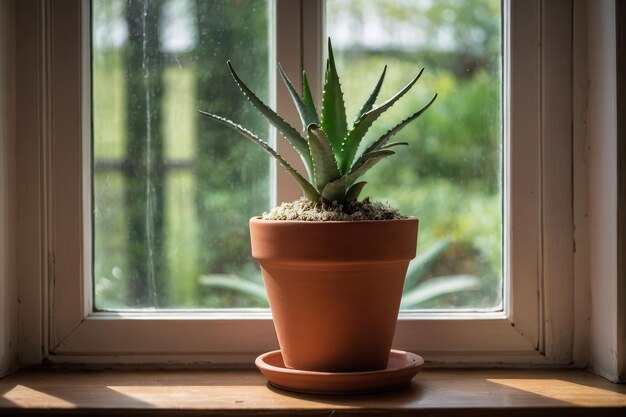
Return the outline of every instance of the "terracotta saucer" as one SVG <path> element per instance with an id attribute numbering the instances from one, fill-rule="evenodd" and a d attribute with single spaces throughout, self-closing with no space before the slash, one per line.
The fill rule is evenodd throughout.
<path id="1" fill-rule="evenodd" d="M 317 394 L 343 394 L 366 393 L 395 389 L 409 384 L 414 376 L 420 371 L 424 364 L 424 359 L 416 354 L 398 350 L 391 350 L 388 364 L 386 369 L 376 371 L 360 372 L 341 372 L 337 373 L 309 371 L 285 368 L 280 350 L 274 350 L 263 354 L 256 358 L 255 364 L 269 380 L 272 386 L 289 391 Z"/>

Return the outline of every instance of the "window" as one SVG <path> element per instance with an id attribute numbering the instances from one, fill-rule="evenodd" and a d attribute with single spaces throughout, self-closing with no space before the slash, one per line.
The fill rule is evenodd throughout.
<path id="1" fill-rule="evenodd" d="M 349 119 L 358 111 L 384 66 L 389 64 L 381 96 L 383 100 L 402 88 L 422 66 L 425 71 L 413 92 L 394 106 L 372 129 L 379 137 L 396 121 L 404 119 L 437 92 L 438 100 L 421 118 L 394 137 L 393 141 L 408 141 L 410 146 L 400 149 L 394 157 L 366 175 L 368 183 L 365 192 L 400 209 L 401 213 L 418 217 L 420 221 L 418 256 L 409 270 L 402 308 L 485 310 L 497 311 L 502 309 L 502 148 L 502 13 L 500 0 L 442 1 L 432 3 L 391 0 L 369 1 L 366 6 L 355 0 L 328 0 L 326 4 L 326 32 L 334 41 L 335 56 L 340 74 L 346 74 L 342 80 Z"/>
<path id="2" fill-rule="evenodd" d="M 198 116 L 199 108 L 229 117 L 256 132 L 268 131 L 266 124 L 237 89 L 224 63 L 230 59 L 253 90 L 268 102 L 269 73 L 277 68 L 270 61 L 268 1 L 223 2 L 95 0 L 91 2 L 91 52 L 93 164 L 93 253 L 94 307 L 96 311 L 128 309 L 268 307 L 261 275 L 250 253 L 247 219 L 268 210 L 270 160 L 260 150 L 230 132 L 228 128 Z M 498 1 L 486 0 L 414 5 L 388 0 L 378 0 L 359 12 L 356 0 L 328 1 L 326 15 L 327 34 L 335 40 L 336 57 L 342 76 L 349 118 L 358 111 L 385 62 L 391 64 L 380 100 L 400 90 L 421 64 L 429 66 L 416 90 L 395 105 L 371 130 L 381 136 L 381 126 L 392 126 L 439 92 L 438 104 L 393 140 L 410 140 L 411 146 L 369 173 L 367 193 L 422 219 L 419 257 L 413 261 L 408 274 L 403 309 L 429 309 L 502 310 L 501 92 L 501 9 Z"/>
<path id="3" fill-rule="evenodd" d="M 484 312 L 464 311 L 458 313 L 411 311 L 401 314 L 394 346 L 424 354 L 428 359 L 458 362 L 479 362 L 568 363 L 571 357 L 572 326 L 571 307 L 571 238 L 571 191 L 561 185 L 571 183 L 571 160 L 567 159 L 571 115 L 559 109 L 567 108 L 569 83 L 565 79 L 571 65 L 571 53 L 559 40 L 572 35 L 568 20 L 561 17 L 572 10 L 555 3 L 503 2 L 504 87 L 502 105 L 504 110 L 503 193 L 504 203 L 503 219 L 505 288 L 502 309 Z M 91 132 L 90 90 L 88 61 L 89 49 L 89 2 L 78 4 L 51 2 L 42 8 L 42 27 L 48 43 L 38 45 L 44 55 L 42 101 L 55 110 L 52 120 L 44 108 L 41 114 L 47 134 L 41 134 L 42 153 L 46 154 L 41 196 L 47 204 L 44 229 L 51 252 L 49 283 L 50 295 L 49 333 L 43 350 L 54 361 L 113 361 L 118 362 L 191 361 L 232 362 L 250 361 L 257 354 L 277 346 L 267 311 L 234 309 L 212 311 L 179 309 L 157 314 L 149 311 L 99 310 L 93 303 L 90 212 L 91 182 L 82 180 L 91 176 L 90 140 Z M 324 21 L 324 2 L 276 0 L 268 4 L 275 22 L 269 36 L 269 62 L 280 61 L 289 74 L 299 74 L 303 67 L 313 76 L 312 85 L 319 85 L 324 25 L 330 33 L 333 23 Z M 269 183 L 276 174 L 276 200 L 293 200 L 295 187 L 278 172 L 269 171 Z M 278 111 L 292 118 L 294 110 L 287 106 L 286 92 L 278 88 L 275 100 Z M 108 168 L 94 160 L 96 168 L 113 170 L 120 162 L 110 160 Z M 171 159 L 185 158 L 172 150 Z M 269 86 L 278 84 L 272 74 Z M 279 151 L 285 151 L 284 144 L 278 143 Z M 95 178 L 94 187 L 103 186 Z"/>
<path id="4" fill-rule="evenodd" d="M 232 81 L 225 62 L 230 59 L 252 89 L 265 101 L 269 99 L 270 42 L 269 4 L 267 0 L 253 0 L 241 2 L 172 0 L 161 1 L 93 0 L 91 4 L 92 39 L 93 191 L 94 198 L 93 233 L 94 245 L 93 268 L 95 309 L 100 311 L 126 309 L 265 307 L 262 288 L 260 272 L 250 256 L 249 234 L 246 229 L 248 218 L 269 210 L 269 160 L 264 152 L 232 135 L 228 128 L 199 117 L 198 108 L 226 115 L 265 137 L 270 135 L 263 118 L 252 109 Z"/>

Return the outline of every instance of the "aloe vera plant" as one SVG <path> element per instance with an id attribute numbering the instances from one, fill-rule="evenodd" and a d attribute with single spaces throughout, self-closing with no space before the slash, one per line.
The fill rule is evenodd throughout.
<path id="1" fill-rule="evenodd" d="M 244 127 L 224 117 L 204 111 L 199 111 L 204 115 L 228 126 L 259 146 L 277 160 L 293 177 L 299 183 L 307 199 L 316 202 L 322 199 L 340 203 L 356 201 L 366 182 L 357 180 L 382 159 L 394 154 L 393 147 L 407 145 L 407 142 L 389 142 L 393 136 L 424 113 L 436 98 L 436 93 L 426 105 L 390 129 L 360 152 L 360 145 L 370 127 L 377 119 L 411 89 L 423 73 L 424 68 L 403 88 L 392 97 L 378 106 L 375 106 L 386 72 L 386 65 L 372 92 L 357 115 L 352 127 L 348 128 L 344 101 L 340 81 L 337 72 L 330 39 L 329 40 L 321 111 L 318 115 L 305 72 L 303 72 L 301 94 L 298 93 L 279 64 L 280 73 L 299 113 L 302 124 L 302 133 L 293 127 L 256 96 L 241 79 L 228 60 L 227 65 L 235 81 L 243 93 L 249 100 L 299 153 L 308 174 L 307 180 L 265 141 Z"/>

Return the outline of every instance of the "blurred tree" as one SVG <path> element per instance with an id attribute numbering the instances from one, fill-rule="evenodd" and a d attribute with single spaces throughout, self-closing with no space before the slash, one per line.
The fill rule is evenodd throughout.
<path id="1" fill-rule="evenodd" d="M 389 66 L 380 99 L 384 101 L 391 92 L 406 84 L 417 68 L 426 67 L 416 93 L 408 95 L 398 102 L 391 111 L 372 126 L 370 139 L 384 133 L 384 126 L 406 118 L 412 109 L 420 106 L 436 91 L 439 95 L 437 102 L 415 123 L 411 124 L 392 140 L 410 143 L 395 156 L 395 163 L 382 163 L 366 174 L 367 186 L 363 193 L 377 199 L 388 200 L 404 214 L 417 216 L 421 219 L 419 251 L 443 236 L 452 240 L 441 259 L 431 265 L 426 279 L 434 279 L 437 275 L 470 274 L 481 277 L 480 291 L 452 296 L 429 302 L 428 308 L 496 307 L 500 305 L 502 293 L 502 131 L 502 31 L 501 2 L 497 0 L 450 0 L 428 1 L 396 0 L 327 0 L 327 30 L 336 42 L 335 54 L 340 71 L 351 75 L 343 78 L 350 116 L 364 101 L 368 91 L 362 85 L 372 85 L 384 64 Z"/>
<path id="2" fill-rule="evenodd" d="M 269 168 L 268 157 L 222 125 L 198 116 L 197 148 L 196 181 L 198 217 L 201 223 L 199 237 L 201 251 L 200 270 L 210 273 L 233 273 L 249 262 L 250 252 L 247 221 L 261 207 L 267 207 L 267 176 Z M 236 115 L 237 121 L 262 135 L 268 131 L 267 125 L 250 107 L 229 74 L 226 63 L 230 59 L 249 84 L 254 86 L 261 96 L 266 96 L 268 91 L 268 6 L 266 0 L 216 0 L 212 1 L 196 0 L 197 42 L 195 53 L 197 61 L 197 99 L 198 107 L 218 114 L 231 116 Z M 223 294 L 219 303 L 237 303 L 237 301 L 225 301 L 227 294 Z M 208 295 L 202 293 L 199 286 L 198 294 L 201 298 Z"/>
<path id="3" fill-rule="evenodd" d="M 361 95 L 362 80 L 376 76 L 384 64 L 389 66 L 381 100 L 386 98 L 385 92 L 399 88 L 405 84 L 416 68 L 425 67 L 427 71 L 420 82 L 421 90 L 419 96 L 409 95 L 395 105 L 386 120 L 390 123 L 407 116 L 412 108 L 418 107 L 427 97 L 426 92 L 438 92 L 438 102 L 417 122 L 410 125 L 393 140 L 408 141 L 411 145 L 398 155 L 400 160 L 393 164 L 380 164 L 369 176 L 373 181 L 367 189 L 375 189 L 374 181 L 384 185 L 404 183 L 419 185 L 427 178 L 448 179 L 465 188 L 495 193 L 500 191 L 501 117 L 501 70 L 502 66 L 501 5 L 499 0 L 441 0 L 434 2 L 422 2 L 398 0 L 329 0 L 327 4 L 330 33 L 339 35 L 338 60 L 340 69 L 352 75 L 344 81 L 348 97 L 355 97 L 354 92 Z M 373 126 L 373 133 L 382 134 L 381 123 Z M 360 105 L 365 97 L 354 100 Z M 371 32 L 379 35 L 374 39 Z"/>
<path id="4" fill-rule="evenodd" d="M 125 175 L 125 208 L 128 236 L 128 304 L 137 307 L 158 307 L 167 305 L 167 281 L 165 275 L 163 248 L 164 243 L 163 228 L 164 211 L 163 180 L 164 175 L 162 121 L 163 70 L 164 66 L 160 50 L 160 18 L 163 5 L 163 0 L 128 0 L 125 17 L 128 30 L 128 41 L 125 47 L 124 60 L 126 91 L 126 127 L 127 143 L 123 167 Z"/>

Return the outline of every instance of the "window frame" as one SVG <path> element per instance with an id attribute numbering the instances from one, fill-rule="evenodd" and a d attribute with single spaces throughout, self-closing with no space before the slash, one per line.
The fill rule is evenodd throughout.
<path id="1" fill-rule="evenodd" d="M 35 81 L 19 90 L 24 97 L 18 101 L 18 126 L 27 125 L 28 134 L 22 134 L 32 152 L 23 161 L 29 186 L 21 190 L 20 205 L 32 209 L 23 216 L 33 222 L 22 231 L 20 247 L 32 247 L 29 253 L 21 253 L 20 312 L 21 364 L 32 364 L 47 360 L 57 363 L 188 363 L 202 364 L 251 363 L 256 355 L 278 347 L 269 312 L 260 311 L 223 310 L 210 312 L 177 310 L 169 313 L 91 313 L 89 256 L 90 226 L 82 220 L 90 218 L 90 182 L 81 174 L 90 171 L 90 152 L 83 138 L 89 137 L 88 90 L 80 87 L 87 85 L 88 62 L 80 56 L 89 45 L 82 23 L 86 16 L 86 1 L 25 0 L 18 5 L 23 9 L 18 27 L 33 30 L 20 39 L 30 46 L 32 65 L 17 62 L 24 77 Z M 503 14 L 511 30 L 503 35 L 507 50 L 504 83 L 505 186 L 504 240 L 510 247 L 504 263 L 504 311 L 496 313 L 400 313 L 394 347 L 419 353 L 432 362 L 448 364 L 478 363 L 489 365 L 524 364 L 546 365 L 571 363 L 574 338 L 573 289 L 573 235 L 571 113 L 571 80 L 572 54 L 571 43 L 572 23 L 572 1 L 503 1 Z M 274 0 L 276 57 L 297 84 L 302 69 L 306 69 L 313 85 L 320 85 L 322 62 L 323 0 Z M 273 168 L 277 186 L 276 201 L 288 201 L 299 195 L 298 188 L 288 176 Z M 276 94 L 277 110 L 295 124 L 298 119 L 285 89 L 279 87 Z M 276 148 L 294 162 L 293 150 L 280 141 Z"/>

